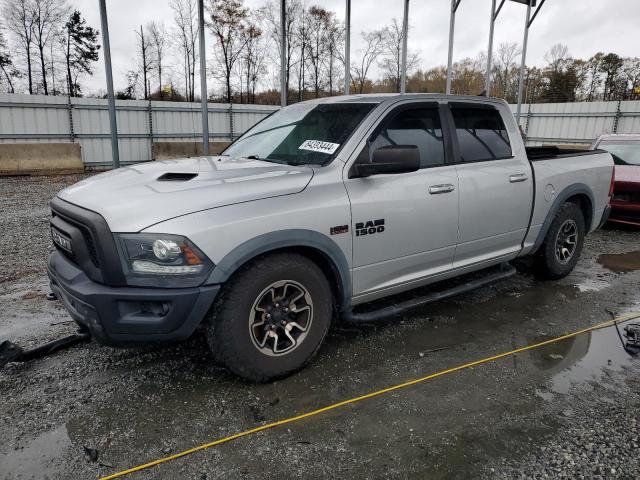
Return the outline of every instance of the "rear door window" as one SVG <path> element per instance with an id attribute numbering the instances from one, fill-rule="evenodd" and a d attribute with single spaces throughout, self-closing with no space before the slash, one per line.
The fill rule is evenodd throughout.
<path id="1" fill-rule="evenodd" d="M 465 107 L 452 105 L 451 109 L 455 125 L 461 161 L 465 163 L 503 159 L 512 157 L 512 152 L 507 131 L 499 112 L 492 108 Z"/>

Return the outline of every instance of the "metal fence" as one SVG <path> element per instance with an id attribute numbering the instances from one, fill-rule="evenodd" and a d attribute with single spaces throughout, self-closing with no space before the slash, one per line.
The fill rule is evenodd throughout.
<path id="1" fill-rule="evenodd" d="M 111 149 L 107 100 L 100 99 L 59 97 L 38 95 L 0 94 L 0 143 L 20 143 L 77 142 L 81 144 L 82 160 L 87 167 L 111 166 Z M 131 164 L 154 159 L 153 142 L 202 142 L 201 104 L 197 103 L 181 103 L 161 101 L 119 100 L 116 104 L 121 162 Z M 208 107 L 210 140 L 229 141 L 235 139 L 253 125 L 280 107 L 260 105 L 235 105 L 210 103 Z"/>
<path id="2" fill-rule="evenodd" d="M 599 135 L 611 133 L 640 133 L 640 101 L 615 101 L 609 102 L 550 103 L 542 104 L 524 104 L 522 110 L 521 125 L 526 135 L 528 145 L 537 146 L 548 144 L 573 144 L 590 145 Z M 511 105 L 512 111 L 515 112 L 517 106 Z"/>
<path id="3" fill-rule="evenodd" d="M 0 143 L 80 142 L 84 165 L 91 167 L 111 166 L 111 153 L 107 100 L 33 95 L 0 94 Z M 524 104 L 521 124 L 530 146 L 556 143 L 589 145 L 598 136 L 605 133 L 640 133 L 640 101 L 566 103 L 550 104 Z M 201 107 L 199 103 L 181 103 L 157 101 L 122 100 L 116 102 L 120 152 L 123 164 L 154 160 L 153 142 L 185 142 L 202 143 Z M 228 141 L 236 138 L 257 122 L 280 107 L 274 106 L 250 105 L 209 104 L 209 131 L 212 140 Z"/>

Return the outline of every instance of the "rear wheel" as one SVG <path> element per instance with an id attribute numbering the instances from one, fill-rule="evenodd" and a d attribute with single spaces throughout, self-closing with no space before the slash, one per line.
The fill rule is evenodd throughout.
<path id="1" fill-rule="evenodd" d="M 584 214 L 578 205 L 568 202 L 559 209 L 550 226 L 543 244 L 536 255 L 535 262 L 535 271 L 538 277 L 546 279 L 557 279 L 565 277 L 573 270 L 580 256 L 583 247 L 586 229 Z"/>
<path id="2" fill-rule="evenodd" d="M 261 257 L 240 270 L 224 288 L 214 307 L 213 314 L 207 325 L 207 337 L 209 345 L 217 360 L 239 376 L 255 381 L 266 381 L 285 376 L 303 367 L 317 352 L 328 330 L 332 314 L 332 297 L 327 280 L 318 266 L 306 257 L 296 254 L 283 253 Z"/>

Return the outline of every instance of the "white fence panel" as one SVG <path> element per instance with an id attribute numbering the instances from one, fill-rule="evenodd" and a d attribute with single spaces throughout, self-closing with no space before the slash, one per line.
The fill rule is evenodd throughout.
<path id="1" fill-rule="evenodd" d="M 527 144 L 532 146 L 557 143 L 590 145 L 599 135 L 611 133 L 640 133 L 640 101 L 630 101 L 620 102 L 583 102 L 569 103 L 527 104 L 523 105 L 520 123 L 527 138 Z M 516 106 L 511 105 L 512 110 L 515 114 Z"/>
<path id="2" fill-rule="evenodd" d="M 34 95 L 0 94 L 0 143 L 80 142 L 84 165 L 95 167 L 111 165 L 110 128 L 107 103 L 105 99 L 74 98 Z M 116 112 L 121 165 L 153 160 L 152 142 L 167 141 L 202 142 L 201 103 L 183 103 L 160 101 L 128 100 L 116 100 Z M 253 125 L 279 108 L 275 106 L 214 104 L 210 103 L 208 109 L 210 140 L 233 140 Z"/>

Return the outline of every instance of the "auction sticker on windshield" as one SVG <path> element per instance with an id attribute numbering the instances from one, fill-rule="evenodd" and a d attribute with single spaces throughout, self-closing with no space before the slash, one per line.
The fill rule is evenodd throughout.
<path id="1" fill-rule="evenodd" d="M 298 149 L 307 150 L 329 154 L 333 154 L 337 150 L 340 145 L 334 143 L 316 140 L 305 140 L 299 147 Z"/>

